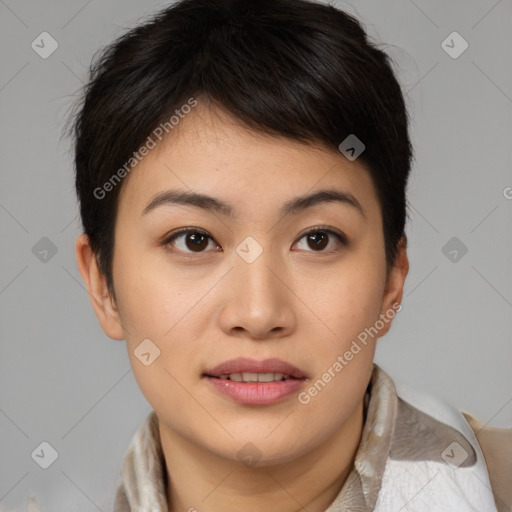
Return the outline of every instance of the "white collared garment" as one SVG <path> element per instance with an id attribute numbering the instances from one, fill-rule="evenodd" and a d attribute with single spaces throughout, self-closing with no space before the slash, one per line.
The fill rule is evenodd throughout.
<path id="1" fill-rule="evenodd" d="M 484 457 L 473 431 L 463 415 L 451 406 L 430 395 L 402 386 L 397 390 L 392 379 L 375 363 L 365 399 L 365 421 L 360 442 L 352 470 L 335 499 L 324 512 L 467 512 L 497 512 Z M 165 461 L 161 446 L 156 412 L 152 411 L 137 431 L 129 447 L 123 462 L 113 512 L 167 512 Z"/>

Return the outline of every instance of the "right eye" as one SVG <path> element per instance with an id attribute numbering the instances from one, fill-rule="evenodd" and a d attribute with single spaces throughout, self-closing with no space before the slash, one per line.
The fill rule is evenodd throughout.
<path id="1" fill-rule="evenodd" d="M 180 243 L 181 247 L 178 247 L 178 250 L 187 253 L 197 253 L 206 252 L 202 249 L 208 248 L 208 239 L 214 241 L 205 231 L 194 228 L 185 228 L 173 233 L 162 242 L 162 245 L 167 246 L 171 245 L 173 249 L 177 245 L 175 242 L 181 239 Z"/>

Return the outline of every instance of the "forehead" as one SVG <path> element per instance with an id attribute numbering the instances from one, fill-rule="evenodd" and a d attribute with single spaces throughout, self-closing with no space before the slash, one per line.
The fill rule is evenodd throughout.
<path id="1" fill-rule="evenodd" d="M 120 196 L 119 208 L 126 204 L 142 212 L 151 198 L 165 190 L 179 190 L 221 198 L 231 205 L 234 217 L 251 205 L 253 212 L 274 204 L 281 209 L 287 198 L 300 196 L 322 189 L 334 189 L 349 193 L 355 197 L 369 214 L 378 207 L 376 192 L 370 175 L 361 160 L 350 161 L 339 152 L 314 144 L 304 144 L 284 137 L 272 136 L 250 130 L 226 112 L 218 109 L 212 110 L 199 103 L 197 107 L 184 117 L 165 138 L 140 161 L 125 179 Z"/>

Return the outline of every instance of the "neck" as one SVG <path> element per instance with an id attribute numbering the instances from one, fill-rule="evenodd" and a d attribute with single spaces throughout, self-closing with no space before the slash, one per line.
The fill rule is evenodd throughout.
<path id="1" fill-rule="evenodd" d="M 350 473 L 360 441 L 363 425 L 363 401 L 361 401 L 343 426 L 321 445 L 300 457 L 286 463 L 252 467 L 247 467 L 240 462 L 218 456 L 160 425 L 160 435 L 166 464 L 167 492 L 168 512 L 233 512 L 243 510 L 255 512 L 274 510 L 285 512 L 295 512 L 305 510 L 309 512 L 324 512 L 335 499 Z"/>

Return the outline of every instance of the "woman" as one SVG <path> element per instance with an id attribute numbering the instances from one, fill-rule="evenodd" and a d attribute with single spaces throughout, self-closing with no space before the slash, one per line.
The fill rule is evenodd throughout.
<path id="1" fill-rule="evenodd" d="M 386 55 L 370 42 L 357 20 L 332 6 L 301 0 L 181 0 L 121 37 L 106 49 L 95 64 L 75 121 L 76 185 L 84 231 L 76 243 L 77 262 L 101 326 L 109 338 L 126 341 L 134 376 L 153 410 L 135 436 L 124 461 L 114 511 L 311 511 L 496 511 L 508 493 L 503 471 L 489 476 L 490 467 L 467 418 L 446 404 L 407 388 L 396 388 L 391 378 L 373 362 L 377 339 L 387 333 L 401 305 L 408 265 L 406 235 L 406 189 L 412 157 L 404 98 Z M 504 464 L 496 449 L 485 456 Z"/>

